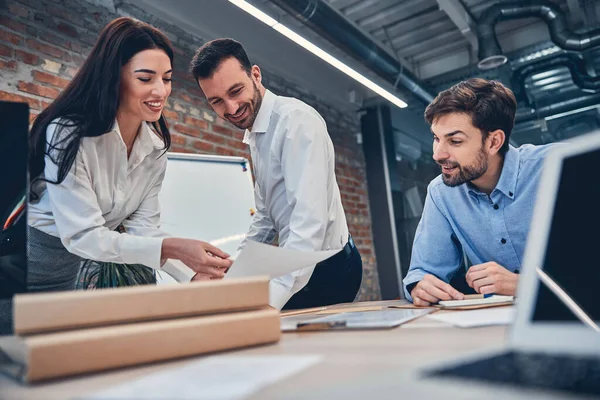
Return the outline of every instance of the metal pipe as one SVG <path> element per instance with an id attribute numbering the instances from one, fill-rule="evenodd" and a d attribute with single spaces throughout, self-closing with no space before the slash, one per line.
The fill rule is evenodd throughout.
<path id="1" fill-rule="evenodd" d="M 588 93 L 597 93 L 600 89 L 600 76 L 591 76 L 588 72 L 585 63 L 585 61 L 581 55 L 572 53 L 563 53 L 555 56 L 537 61 L 526 65 L 519 68 L 514 71 L 512 79 L 514 88 L 518 88 L 526 101 L 527 105 L 531 105 L 531 101 L 527 95 L 527 91 L 525 85 L 525 81 L 527 77 L 535 73 L 539 73 L 555 69 L 559 67 L 564 67 L 568 68 L 573 81 L 579 88 Z"/>
<path id="2" fill-rule="evenodd" d="M 566 50 L 581 51 L 600 45 L 600 28 L 579 34 L 572 32 L 568 27 L 564 14 L 558 6 L 548 1 L 537 0 L 525 5 L 518 3 L 506 3 L 496 4 L 487 9 L 480 17 L 477 27 L 477 34 L 479 46 L 479 65 L 483 70 L 499 66 L 498 62 L 503 59 L 506 63 L 506 58 L 503 54 L 495 32 L 495 25 L 502 20 L 534 17 L 542 19 L 548 26 L 551 39 L 556 45 Z"/>
<path id="3" fill-rule="evenodd" d="M 411 92 L 425 104 L 429 104 L 434 99 L 434 95 L 427 90 L 417 77 L 403 67 L 397 60 L 325 2 L 321 0 L 270 0 L 275 4 L 338 47 L 385 79 L 393 84 L 399 83 Z"/>
<path id="4" fill-rule="evenodd" d="M 567 100 L 535 109 L 518 110 L 515 119 L 515 123 L 517 124 L 538 119 L 542 119 L 550 116 L 595 105 L 600 105 L 600 93 L 596 93 L 594 94 Z"/>

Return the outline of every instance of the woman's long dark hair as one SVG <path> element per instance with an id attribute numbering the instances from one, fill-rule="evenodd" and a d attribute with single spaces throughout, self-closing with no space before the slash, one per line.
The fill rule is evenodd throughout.
<path id="1" fill-rule="evenodd" d="M 96 43 L 81 68 L 65 89 L 47 108 L 38 115 L 33 124 L 29 140 L 30 151 L 29 164 L 29 171 L 32 183 L 38 179 L 53 183 L 62 183 L 75 161 L 82 137 L 97 137 L 110 131 L 116 118 L 118 109 L 121 79 L 121 68 L 136 54 L 144 50 L 155 49 L 163 50 L 168 56 L 173 66 L 174 53 L 169 39 L 157 29 L 143 22 L 131 18 L 123 17 L 112 21 L 102 30 Z M 163 115 L 152 125 L 164 142 L 166 151 L 170 146 L 171 138 L 167 123 Z M 45 167 L 45 154 L 49 156 L 58 167 L 57 181 L 51 181 L 40 177 Z M 62 119 L 47 150 L 46 132 L 49 124 L 56 119 Z M 39 195 L 34 192 L 32 184 L 31 199 L 37 199 Z"/>

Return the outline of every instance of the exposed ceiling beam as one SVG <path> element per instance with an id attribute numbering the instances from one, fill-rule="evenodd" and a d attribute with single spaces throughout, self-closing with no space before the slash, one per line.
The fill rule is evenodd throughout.
<path id="1" fill-rule="evenodd" d="M 337 9 L 333 3 L 333 9 L 343 16 L 349 23 L 369 37 L 375 42 L 379 43 L 383 49 L 396 59 L 401 65 L 412 73 L 415 73 L 413 65 L 405 58 L 400 55 L 389 40 L 386 42 L 380 40 L 373 35 L 372 32 L 367 31 L 349 16 L 350 13 L 358 10 L 349 8 L 352 7 L 356 7 L 365 6 L 372 7 L 376 2 L 361 1 L 360 2 L 342 9 Z"/>
<path id="2" fill-rule="evenodd" d="M 345 15 L 346 15 L 363 12 L 363 11 L 371 9 L 372 7 L 377 5 L 378 0 L 365 0 L 340 8 L 340 11 Z"/>
<path id="3" fill-rule="evenodd" d="M 476 60 L 476 56 L 478 48 L 478 43 L 476 33 L 476 23 L 471 16 L 460 0 L 436 0 L 440 9 L 446 13 L 451 20 L 461 32 L 470 45 L 470 52 L 472 60 Z"/>
<path id="4" fill-rule="evenodd" d="M 376 37 L 370 32 L 366 30 L 355 21 L 349 17 L 348 7 L 352 7 L 352 5 L 345 7 L 340 8 L 342 9 L 336 8 L 335 2 L 330 2 L 333 10 L 343 18 L 356 29 L 375 42 L 379 44 L 382 49 L 397 60 L 403 68 L 414 74 L 416 73 L 414 65 L 397 51 L 389 40 L 384 41 Z M 265 4 L 269 3 L 276 4 L 278 2 L 271 0 L 261 0 Z M 356 7 L 360 6 L 364 2 L 359 2 L 353 6 Z M 372 3 L 367 3 L 370 5 L 375 4 L 377 0 Z"/>

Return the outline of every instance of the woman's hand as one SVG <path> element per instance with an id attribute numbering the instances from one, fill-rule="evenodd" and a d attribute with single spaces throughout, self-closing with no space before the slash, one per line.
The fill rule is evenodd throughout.
<path id="1" fill-rule="evenodd" d="M 201 241 L 192 239 L 174 238 L 165 238 L 163 241 L 161 258 L 167 258 L 178 259 L 194 271 L 200 279 L 193 278 L 193 280 L 214 279 L 220 279 L 224 277 L 225 273 L 232 263 L 229 259 L 229 255 L 211 244 Z"/>

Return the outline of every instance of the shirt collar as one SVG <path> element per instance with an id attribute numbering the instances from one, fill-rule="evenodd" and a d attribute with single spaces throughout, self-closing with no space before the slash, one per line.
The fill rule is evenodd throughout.
<path id="1" fill-rule="evenodd" d="M 518 174 L 519 170 L 520 158 L 519 150 L 509 144 L 509 148 L 504 157 L 504 161 L 500 178 L 495 189 L 501 192 L 506 196 L 512 199 L 516 194 L 516 190 Z"/>
<path id="2" fill-rule="evenodd" d="M 132 152 L 141 152 L 145 155 L 150 154 L 153 150 L 164 148 L 164 144 L 161 138 L 154 131 L 147 122 L 143 121 L 138 131 L 138 134 L 135 140 Z M 122 143 L 125 146 L 116 118 L 110 131 L 116 132 Z"/>
<path id="3" fill-rule="evenodd" d="M 139 163 L 142 160 L 156 150 L 164 149 L 164 144 L 161 138 L 154 132 L 149 123 L 142 121 L 129 158 L 135 164 Z M 116 132 L 123 146 L 125 146 L 117 120 L 116 119 L 111 130 Z"/>
<path id="4" fill-rule="evenodd" d="M 251 136 L 256 133 L 265 133 L 267 130 L 270 122 L 270 118 L 274 107 L 277 96 L 271 92 L 267 89 L 263 97 L 260 108 L 252 127 L 251 130 L 246 129 L 244 136 L 243 143 L 248 144 Z"/>
<path id="5" fill-rule="evenodd" d="M 494 190 L 497 190 L 513 200 L 516 194 L 516 189 L 519 167 L 519 162 L 520 158 L 519 151 L 510 144 L 509 148 L 506 154 L 505 154 L 500 178 Z M 480 191 L 469 182 L 468 182 L 466 186 L 470 193 L 477 195 L 484 195 Z"/>

